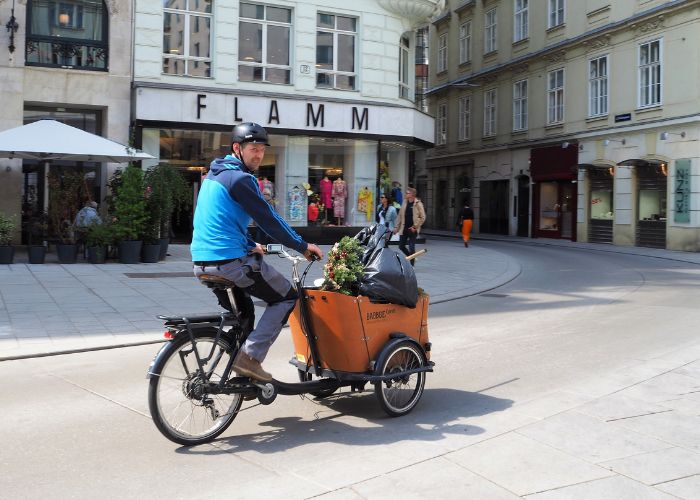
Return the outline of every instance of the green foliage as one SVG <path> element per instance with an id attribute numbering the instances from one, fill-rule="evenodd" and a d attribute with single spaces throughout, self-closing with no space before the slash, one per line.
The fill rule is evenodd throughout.
<path id="1" fill-rule="evenodd" d="M 42 211 L 43 212 L 30 212 L 26 214 L 26 223 L 25 228 L 27 236 L 27 241 L 28 245 L 43 245 L 47 235 L 49 218 L 47 213 Z"/>
<path id="2" fill-rule="evenodd" d="M 86 245 L 89 247 L 104 247 L 114 242 L 114 234 L 112 226 L 110 224 L 101 222 L 94 222 L 87 227 L 86 236 Z"/>
<path id="3" fill-rule="evenodd" d="M 321 287 L 322 290 L 332 291 L 347 295 L 357 295 L 353 288 L 364 274 L 364 267 L 361 260 L 363 252 L 363 248 L 356 239 L 346 236 L 334 245 L 328 254 L 328 260 L 324 267 L 324 282 Z"/>
<path id="4" fill-rule="evenodd" d="M 385 193 L 388 197 L 391 193 L 391 187 L 392 183 L 389 172 L 389 167 L 387 163 L 381 160 L 380 165 L 380 178 L 379 182 L 380 186 L 380 193 Z"/>
<path id="5" fill-rule="evenodd" d="M 149 219 L 146 239 L 154 241 L 159 237 L 164 238 L 168 237 L 171 220 L 173 213 L 178 213 L 182 210 L 191 206 L 191 189 L 184 177 L 177 169 L 167 164 L 158 164 L 148 170 L 145 176 L 145 181 Z"/>
<path id="6" fill-rule="evenodd" d="M 87 198 L 87 188 L 83 171 L 65 171 L 61 172 L 51 172 L 49 176 L 50 195 L 49 204 L 49 216 L 52 235 L 61 243 L 70 244 L 75 243 L 75 230 L 73 223 L 76 215 L 82 205 L 82 200 Z"/>
<path id="7" fill-rule="evenodd" d="M 0 246 L 7 246 L 11 245 L 13 236 L 16 226 L 16 218 L 13 216 L 6 216 L 4 213 L 0 212 Z"/>
<path id="8" fill-rule="evenodd" d="M 114 197 L 114 218 L 113 229 L 117 238 L 124 240 L 137 240 L 143 237 L 148 222 L 147 205 L 144 190 L 144 174 L 139 166 L 129 165 L 121 174 L 121 183 Z"/>

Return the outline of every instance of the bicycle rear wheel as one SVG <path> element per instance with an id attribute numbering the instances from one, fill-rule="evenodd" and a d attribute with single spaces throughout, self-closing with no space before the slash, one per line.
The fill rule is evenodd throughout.
<path id="1" fill-rule="evenodd" d="M 210 441 L 226 430 L 235 418 L 242 403 L 242 394 L 207 394 L 205 383 L 218 383 L 233 353 L 230 342 L 223 338 L 216 339 L 216 333 L 209 330 L 195 333 L 196 348 L 203 363 L 204 371 L 199 370 L 193 343 L 187 334 L 181 335 L 166 346 L 167 351 L 163 354 L 152 368 L 148 395 L 149 407 L 154 423 L 162 434 L 173 442 L 185 445 L 196 445 Z"/>

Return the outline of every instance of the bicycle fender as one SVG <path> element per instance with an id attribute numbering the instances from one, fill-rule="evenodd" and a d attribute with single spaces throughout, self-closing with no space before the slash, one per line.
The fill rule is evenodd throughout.
<path id="1" fill-rule="evenodd" d="M 146 376 L 147 379 L 151 379 L 155 376 L 152 372 L 153 368 L 157 365 L 162 358 L 164 358 L 170 349 L 172 344 L 172 340 L 165 343 L 156 354 L 153 359 L 149 365 Z"/>
<path id="2" fill-rule="evenodd" d="M 407 341 L 418 347 L 420 351 L 424 353 L 424 348 L 414 339 L 400 332 L 395 332 L 390 334 L 390 339 L 382 348 L 374 364 L 373 371 L 375 375 L 380 375 L 377 371 L 378 367 L 382 366 L 389 352 L 394 345 Z"/>

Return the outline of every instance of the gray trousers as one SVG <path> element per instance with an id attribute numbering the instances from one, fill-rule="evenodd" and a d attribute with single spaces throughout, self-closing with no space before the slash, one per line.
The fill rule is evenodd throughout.
<path id="1" fill-rule="evenodd" d="M 298 295 L 288 280 L 280 273 L 272 267 L 267 265 L 260 254 L 252 254 L 219 266 L 194 266 L 195 277 L 205 273 L 224 277 L 234 282 L 237 287 L 250 295 L 266 302 L 267 306 L 256 327 L 249 335 L 242 348 L 245 353 L 260 362 L 264 360 L 271 346 L 277 338 L 295 305 Z"/>

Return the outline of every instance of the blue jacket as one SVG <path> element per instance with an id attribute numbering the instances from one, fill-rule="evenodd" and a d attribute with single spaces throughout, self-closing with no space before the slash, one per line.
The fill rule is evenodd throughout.
<path id="1" fill-rule="evenodd" d="M 307 244 L 274 210 L 265 200 L 260 192 L 257 180 L 242 164 L 237 158 L 229 155 L 213 161 L 200 189 L 194 216 L 194 228 L 191 246 L 192 261 L 215 261 L 239 258 L 248 254 L 251 249 L 255 247 L 255 243 L 248 235 L 248 226 L 252 218 L 260 228 L 275 240 L 290 248 L 302 253 L 307 249 Z"/>

